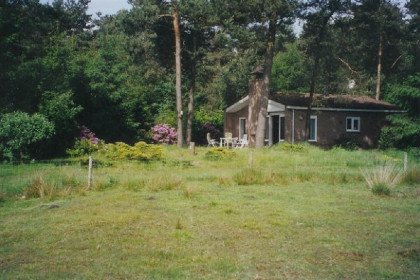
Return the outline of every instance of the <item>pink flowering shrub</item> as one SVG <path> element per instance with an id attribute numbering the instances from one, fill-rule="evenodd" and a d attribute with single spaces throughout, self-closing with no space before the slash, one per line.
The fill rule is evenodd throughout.
<path id="1" fill-rule="evenodd" d="M 158 143 L 169 144 L 175 143 L 177 139 L 177 133 L 175 129 L 170 127 L 168 124 L 157 124 L 159 125 L 155 125 L 152 129 L 152 139 Z"/>
<path id="2" fill-rule="evenodd" d="M 83 125 L 81 130 L 79 139 L 82 141 L 88 141 L 92 144 L 98 144 L 99 140 L 96 136 L 95 138 L 95 134 L 89 130 L 86 126 Z"/>

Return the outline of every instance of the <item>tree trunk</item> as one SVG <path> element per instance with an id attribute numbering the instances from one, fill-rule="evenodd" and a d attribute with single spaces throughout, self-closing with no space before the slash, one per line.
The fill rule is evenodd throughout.
<path id="1" fill-rule="evenodd" d="M 309 139 L 309 129 L 310 117 L 312 109 L 312 105 L 314 96 L 316 80 L 319 64 L 319 56 L 316 56 L 315 59 L 314 65 L 311 74 L 311 81 L 309 94 L 309 98 L 307 112 L 305 122 L 305 129 L 303 137 L 303 139 Z"/>
<path id="2" fill-rule="evenodd" d="M 309 132 L 310 117 L 312 109 L 312 105 L 314 97 L 315 89 L 317 74 L 319 70 L 319 62 L 321 58 L 321 52 L 320 54 L 322 48 L 321 43 L 323 42 L 325 35 L 325 30 L 329 20 L 332 16 L 336 10 L 331 10 L 323 19 L 322 25 L 321 25 L 318 33 L 318 37 L 316 39 L 314 44 L 315 48 L 314 59 L 314 63 L 311 74 L 311 81 L 310 88 L 308 105 L 305 122 L 305 129 L 303 135 L 303 139 L 309 140 L 310 133 Z"/>
<path id="3" fill-rule="evenodd" d="M 271 73 L 273 61 L 276 30 L 276 25 L 277 13 L 273 12 L 272 16 L 269 23 L 269 38 L 266 51 L 265 58 L 263 78 L 261 99 L 260 103 L 260 107 L 258 115 L 258 121 L 257 126 L 255 147 L 260 148 L 264 146 L 266 125 L 267 111 L 270 88 Z"/>
<path id="4" fill-rule="evenodd" d="M 376 92 L 376 100 L 380 100 L 381 98 L 381 79 L 382 61 L 383 42 L 383 36 L 382 32 L 380 32 L 379 39 L 378 59 L 377 72 Z"/>
<path id="5" fill-rule="evenodd" d="M 186 139 L 187 145 L 189 145 L 192 139 L 192 130 L 194 106 L 195 83 L 196 67 L 196 61 L 195 57 L 196 47 L 196 35 L 197 34 L 193 33 L 193 55 L 191 68 L 190 87 L 189 94 L 187 124 Z"/>
<path id="6" fill-rule="evenodd" d="M 183 144 L 183 138 L 182 115 L 183 115 L 182 108 L 182 104 L 181 81 L 181 54 L 180 33 L 179 26 L 178 9 L 176 1 L 174 1 L 173 9 L 174 9 L 173 19 L 173 23 L 175 36 L 175 53 L 176 75 L 176 96 L 177 118 L 177 146 L 182 148 Z"/>

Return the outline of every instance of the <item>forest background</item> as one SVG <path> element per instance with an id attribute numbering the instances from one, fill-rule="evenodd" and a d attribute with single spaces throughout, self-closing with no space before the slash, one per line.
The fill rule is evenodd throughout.
<path id="1" fill-rule="evenodd" d="M 73 146 L 82 129 L 88 128 L 106 142 L 124 142 L 130 144 L 140 141 L 152 142 L 152 127 L 159 123 L 177 127 L 176 89 L 175 42 L 173 19 L 174 11 L 178 12 L 181 44 L 182 120 L 187 142 L 205 143 L 207 131 L 216 138 L 223 128 L 223 109 L 247 94 L 250 72 L 260 65 L 267 65 L 267 54 L 272 51 L 270 90 L 276 91 L 366 95 L 389 101 L 403 108 L 407 112 L 390 118 L 391 125 L 383 130 L 380 143 L 382 148 L 397 148 L 420 147 L 420 0 L 411 0 L 402 5 L 396 1 L 382 0 L 359 0 L 355 1 L 329 0 L 320 1 L 192 0 L 169 1 L 129 0 L 130 10 L 123 10 L 114 15 L 93 16 L 86 13 L 90 0 L 55 0 L 50 4 L 43 4 L 36 0 L 3 0 L 0 4 L 0 158 L 12 160 L 18 158 L 48 158 L 64 156 L 67 149 Z M 297 19 L 303 23 L 302 33 L 297 36 L 293 30 L 293 24 Z M 269 49 L 270 35 L 274 35 L 273 46 Z"/>

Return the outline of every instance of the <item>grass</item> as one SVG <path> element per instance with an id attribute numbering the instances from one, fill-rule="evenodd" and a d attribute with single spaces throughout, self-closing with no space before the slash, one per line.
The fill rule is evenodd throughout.
<path id="1" fill-rule="evenodd" d="M 396 185 L 389 197 L 375 196 L 366 186 L 361 170 L 376 170 L 378 164 L 383 164 L 385 154 L 374 151 L 324 151 L 305 146 L 300 150 L 287 150 L 277 147 L 253 152 L 253 168 L 248 167 L 249 150 L 239 150 L 232 159 L 206 160 L 206 148 L 197 148 L 195 157 L 187 149 L 165 148 L 165 162 L 149 163 L 119 162 L 94 169 L 94 191 L 83 191 L 87 183 L 87 170 L 79 165 L 59 166 L 44 164 L 0 168 L 0 187 L 0 278 L 5 279 L 240 279 L 415 279 L 420 277 L 420 184 L 413 179 Z M 23 191 L 39 175 L 45 184 L 53 185 L 56 194 L 51 198 L 22 199 Z M 400 156 L 393 151 L 393 158 Z"/>

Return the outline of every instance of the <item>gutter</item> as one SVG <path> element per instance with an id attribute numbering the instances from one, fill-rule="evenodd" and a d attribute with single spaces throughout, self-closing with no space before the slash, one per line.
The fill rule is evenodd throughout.
<path id="1" fill-rule="evenodd" d="M 408 111 L 400 110 L 392 110 L 372 109 L 356 109 L 336 108 L 329 108 L 315 107 L 310 110 L 315 111 L 328 111 L 347 112 L 367 112 L 386 113 L 404 113 Z M 294 113 L 294 110 L 305 110 L 309 109 L 307 107 L 295 106 L 286 106 L 287 109 L 292 109 Z"/>

